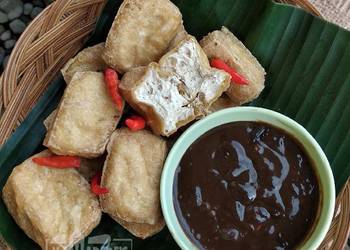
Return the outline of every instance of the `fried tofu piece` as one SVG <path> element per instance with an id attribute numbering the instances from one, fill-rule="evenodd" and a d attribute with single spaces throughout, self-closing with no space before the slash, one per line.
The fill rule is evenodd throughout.
<path id="1" fill-rule="evenodd" d="M 236 106 L 238 106 L 250 102 L 258 97 L 264 88 L 265 76 L 266 74 L 264 69 L 258 61 L 244 45 L 241 41 L 240 41 L 226 28 L 222 26 L 222 29 L 210 33 L 199 42 L 209 59 L 218 58 L 222 60 L 248 80 L 248 85 L 244 85 L 232 84 L 226 93 L 231 99 Z"/>
<path id="2" fill-rule="evenodd" d="M 116 16 L 108 35 L 103 54 L 103 58 L 107 64 L 117 70 L 118 72 L 123 73 L 135 67 L 141 66 L 145 66 L 154 61 L 158 61 L 165 52 L 168 47 L 170 42 L 174 37 L 179 26 L 182 22 L 182 16 L 178 8 L 170 0 L 124 0 Z"/>
<path id="3" fill-rule="evenodd" d="M 46 150 L 28 159 L 21 164 L 14 168 L 3 189 L 2 196 L 5 204 L 9 212 L 17 223 L 29 237 L 39 244 L 42 249 L 69 249 L 76 243 L 88 235 L 99 224 L 102 214 L 98 199 L 90 190 L 89 183 L 74 169 L 57 169 L 40 166 L 33 162 L 31 158 L 49 156 L 53 154 Z"/>
<path id="4" fill-rule="evenodd" d="M 89 181 L 90 181 L 93 176 L 99 171 L 102 169 L 105 158 L 106 157 L 102 156 L 97 158 L 91 159 L 81 158 L 81 164 L 79 168 L 76 170 L 84 177 Z M 55 119 L 58 110 L 54 110 L 44 121 L 44 125 L 47 131 L 49 131 Z"/>
<path id="5" fill-rule="evenodd" d="M 109 189 L 109 193 L 100 196 L 100 203 L 103 211 L 107 213 L 118 222 L 133 234 L 138 237 L 145 238 L 158 232 L 164 227 L 164 221 L 161 213 L 159 192 L 160 178 L 164 162 L 167 152 L 166 141 L 146 130 L 133 132 L 126 128 L 122 128 L 115 131 L 112 136 L 107 148 L 108 155 L 103 170 L 101 185 Z"/>
<path id="6" fill-rule="evenodd" d="M 54 153 L 60 155 L 73 155 L 88 158 L 94 158 L 103 154 L 109 138 L 116 127 L 120 118 L 121 114 L 109 95 L 104 82 L 103 73 L 97 72 L 76 72 L 70 83 L 65 90 L 64 95 L 58 108 L 55 119 L 48 132 L 44 141 L 44 145 L 48 147 Z"/>
<path id="7" fill-rule="evenodd" d="M 53 110 L 49 116 L 43 121 L 45 122 L 43 122 L 45 127 L 47 131 L 49 131 L 56 117 L 57 111 L 57 109 Z"/>
<path id="8" fill-rule="evenodd" d="M 178 28 L 178 29 L 175 36 L 171 41 L 169 45 L 168 51 L 172 50 L 174 48 L 182 41 L 187 38 L 189 34 L 188 33 L 185 29 L 184 25 L 182 23 Z"/>
<path id="9" fill-rule="evenodd" d="M 132 234 L 137 237 L 142 238 L 140 239 L 145 239 L 154 235 L 161 231 L 164 227 L 166 222 L 162 219 L 157 221 L 156 224 L 152 225 L 151 224 L 139 223 L 127 222 L 114 215 L 115 216 L 111 216 L 116 222 L 122 226 Z"/>
<path id="10" fill-rule="evenodd" d="M 209 109 L 211 113 L 222 110 L 223 109 L 234 107 L 236 107 L 235 103 L 226 95 L 225 94 L 220 97 L 211 105 Z"/>
<path id="11" fill-rule="evenodd" d="M 61 72 L 67 84 L 70 82 L 73 76 L 76 72 L 89 71 L 100 71 L 104 70 L 107 66 L 102 58 L 102 53 L 104 49 L 104 43 L 100 43 L 91 47 L 88 47 L 79 52 L 75 57 L 70 59 L 61 70 Z"/>
<path id="12" fill-rule="evenodd" d="M 178 45 L 161 58 L 159 64 L 155 63 L 151 63 L 148 67 L 137 68 L 126 73 L 122 79 L 120 86 L 121 91 L 124 97 L 131 106 L 145 117 L 148 124 L 156 134 L 160 134 L 165 136 L 169 136 L 177 131 L 177 129 L 202 116 L 208 114 L 208 109 L 228 88 L 230 84 L 230 77 L 226 72 L 211 68 L 207 58 L 197 41 L 194 37 L 188 35 L 185 39 L 182 39 Z"/>

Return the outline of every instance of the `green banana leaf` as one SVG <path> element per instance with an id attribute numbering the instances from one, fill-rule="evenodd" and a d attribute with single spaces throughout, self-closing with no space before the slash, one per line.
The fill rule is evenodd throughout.
<path id="1" fill-rule="evenodd" d="M 316 138 L 326 153 L 331 163 L 338 192 L 350 175 L 350 162 L 347 154 L 350 150 L 350 33 L 294 7 L 279 4 L 266 0 L 173 0 L 183 13 L 185 28 L 199 39 L 207 33 L 224 25 L 230 29 L 248 46 L 263 65 L 268 73 L 266 87 L 262 95 L 250 105 L 264 107 L 278 111 L 294 119 L 306 127 L 309 132 Z M 26 119 L 0 151 L 0 188 L 2 188 L 13 167 L 20 163 L 34 153 L 42 149 L 41 143 L 45 133 L 42 122 L 57 105 L 65 83 L 59 76 L 50 86 Z M 157 235 L 146 240 L 136 239 L 105 214 L 100 224 L 88 237 L 74 247 L 77 249 L 132 249 L 147 249 L 179 249 L 166 228 Z M 17 250 L 38 249 L 40 248 L 22 232 L 8 213 L 2 201 L 0 201 L 0 235 Z M 121 0 L 109 0 L 100 18 L 95 31 L 88 44 L 94 44 L 104 40 L 120 4 Z"/>

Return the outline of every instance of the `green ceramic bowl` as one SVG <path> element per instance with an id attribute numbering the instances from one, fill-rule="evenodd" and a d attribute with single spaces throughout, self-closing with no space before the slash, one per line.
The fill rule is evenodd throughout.
<path id="1" fill-rule="evenodd" d="M 162 174 L 160 191 L 162 211 L 167 225 L 171 233 L 179 246 L 183 249 L 198 249 L 187 237 L 181 227 L 176 215 L 173 203 L 173 183 L 175 171 L 182 157 L 188 148 L 195 140 L 208 131 L 223 124 L 239 121 L 261 121 L 282 129 L 293 135 L 303 145 L 308 154 L 314 161 L 316 167 L 315 171 L 318 176 L 321 192 L 321 199 L 319 213 L 312 231 L 310 232 L 305 241 L 300 244 L 299 249 L 315 249 L 320 245 L 326 234 L 329 228 L 331 223 L 335 205 L 335 185 L 331 169 L 327 158 L 321 148 L 313 137 L 300 125 L 291 119 L 283 115 L 273 111 L 265 109 L 252 107 L 240 107 L 222 110 L 207 117 L 196 123 L 184 132 L 184 133 L 178 140 L 168 155 Z"/>

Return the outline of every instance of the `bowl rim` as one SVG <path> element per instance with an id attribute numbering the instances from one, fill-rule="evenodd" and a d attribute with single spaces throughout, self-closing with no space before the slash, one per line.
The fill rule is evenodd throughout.
<path id="1" fill-rule="evenodd" d="M 160 193 L 161 207 L 166 224 L 170 232 L 177 243 L 182 249 L 197 249 L 198 247 L 187 237 L 180 224 L 176 215 L 173 200 L 173 182 L 176 169 L 183 155 L 191 144 L 202 135 L 208 131 L 218 126 L 228 123 L 239 121 L 261 121 L 282 129 L 291 134 L 304 146 L 306 153 L 318 164 L 315 164 L 315 171 L 319 178 L 319 183 L 321 190 L 320 204 L 321 206 L 318 217 L 311 232 L 301 244 L 298 249 L 315 249 L 321 244 L 327 233 L 332 221 L 335 207 L 335 185 L 332 171 L 330 165 L 326 156 L 319 144 L 305 128 L 287 116 L 271 110 L 255 107 L 235 107 L 222 110 L 214 113 L 195 123 L 182 134 L 176 142 L 170 151 L 165 162 L 161 177 L 160 188 Z"/>

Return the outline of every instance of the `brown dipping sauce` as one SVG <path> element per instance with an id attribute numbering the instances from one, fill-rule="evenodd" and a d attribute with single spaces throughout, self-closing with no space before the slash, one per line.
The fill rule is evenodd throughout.
<path id="1" fill-rule="evenodd" d="M 201 249 L 293 249 L 306 238 L 311 230 L 317 216 L 319 204 L 319 188 L 315 174 L 313 170 L 312 163 L 299 143 L 284 131 L 264 123 L 256 122 L 235 122 L 219 126 L 209 131 L 194 142 L 185 153 L 175 174 L 174 191 L 174 204 L 177 216 L 183 229 L 192 242 Z"/>

